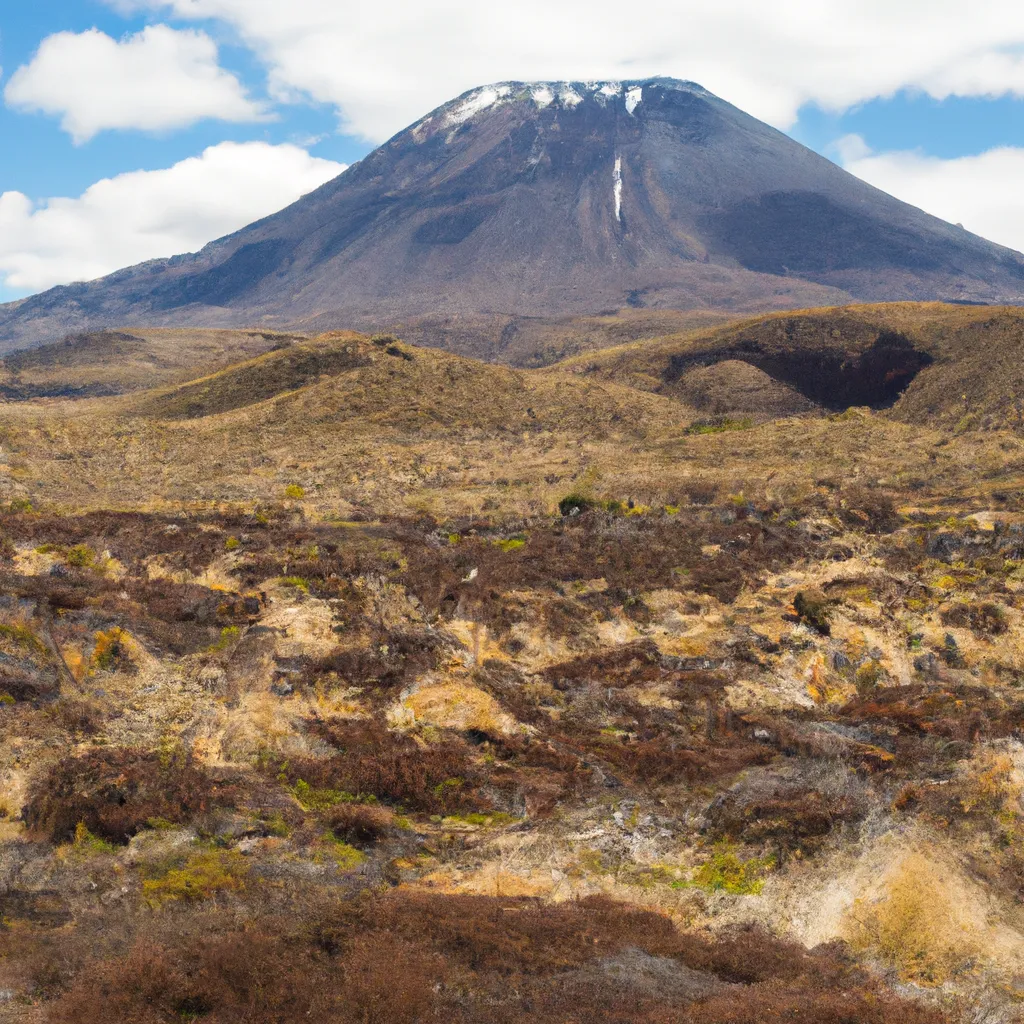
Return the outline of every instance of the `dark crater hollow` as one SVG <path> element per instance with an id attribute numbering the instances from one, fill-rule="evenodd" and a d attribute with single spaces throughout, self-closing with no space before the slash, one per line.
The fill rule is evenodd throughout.
<path id="1" fill-rule="evenodd" d="M 763 345 L 758 341 L 746 339 L 727 349 L 699 356 L 673 357 L 665 374 L 666 382 L 673 383 L 696 365 L 709 365 L 726 360 L 741 360 L 749 363 L 780 382 L 790 385 L 811 401 L 828 411 L 842 411 L 852 407 L 865 406 L 878 410 L 892 407 L 919 373 L 934 361 L 929 354 L 918 349 L 904 334 L 883 330 L 869 348 L 858 353 L 832 348 L 790 348 Z"/>

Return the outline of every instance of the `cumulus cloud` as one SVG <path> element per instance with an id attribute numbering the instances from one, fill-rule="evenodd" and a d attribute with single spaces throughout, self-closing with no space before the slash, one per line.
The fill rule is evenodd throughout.
<path id="1" fill-rule="evenodd" d="M 3 92 L 8 106 L 23 112 L 40 112 L 61 117 L 62 127 L 80 144 L 106 129 L 161 130 L 184 127 L 206 117 L 235 122 L 260 120 L 268 116 L 264 106 L 250 99 L 239 80 L 219 66 L 216 44 L 204 31 L 176 30 L 166 25 L 155 25 L 117 41 L 96 28 L 82 33 L 62 32 L 45 38 L 31 61 L 16 71 Z"/>
<path id="2" fill-rule="evenodd" d="M 225 142 L 163 170 L 131 172 L 97 182 L 78 198 L 53 198 L 37 205 L 18 191 L 0 194 L 0 275 L 8 288 L 26 292 L 78 280 L 87 280 L 148 259 L 197 250 L 211 240 L 238 229 L 285 206 L 344 171 L 344 165 L 316 158 L 297 146 Z"/>
<path id="3" fill-rule="evenodd" d="M 520 0 L 513 4 L 488 4 L 473 0 L 447 0 L 443 3 L 315 0 L 107 0 L 115 7 L 169 12 L 182 19 L 217 19 L 229 25 L 266 63 L 273 92 L 280 99 L 303 97 L 336 105 L 347 129 L 379 142 L 440 103 L 474 86 L 505 79 L 577 79 L 634 78 L 661 74 L 694 80 L 739 106 L 781 128 L 792 126 L 802 105 L 811 101 L 835 111 L 906 89 L 923 91 L 934 97 L 1024 95 L 1024 5 L 1006 0 L 974 0 L 966 17 L 963 0 L 776 0 L 653 0 L 626 8 L 617 0 Z"/>
<path id="4" fill-rule="evenodd" d="M 952 223 L 962 224 L 967 230 L 1019 251 L 1024 251 L 1024 198 L 1020 191 L 1020 183 L 1024 178 L 1024 148 L 1001 147 L 980 154 L 950 159 L 937 158 L 918 151 L 873 153 L 861 137 L 854 135 L 838 140 L 836 150 L 844 167 L 862 179 L 890 194 Z"/>

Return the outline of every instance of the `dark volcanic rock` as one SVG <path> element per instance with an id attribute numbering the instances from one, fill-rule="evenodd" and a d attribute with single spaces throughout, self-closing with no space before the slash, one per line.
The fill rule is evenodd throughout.
<path id="1" fill-rule="evenodd" d="M 565 315 L 636 306 L 683 309 L 705 307 L 747 311 L 871 300 L 1024 301 L 1024 257 L 895 200 L 692 83 L 654 79 L 627 83 L 504 84 L 476 90 L 446 104 L 292 207 L 192 254 L 143 264 L 92 283 L 64 287 L 0 308 L 0 349 L 37 344 L 71 331 L 134 323 L 214 326 L 293 325 L 311 329 L 414 325 L 418 317 L 440 313 L 456 317 Z"/>

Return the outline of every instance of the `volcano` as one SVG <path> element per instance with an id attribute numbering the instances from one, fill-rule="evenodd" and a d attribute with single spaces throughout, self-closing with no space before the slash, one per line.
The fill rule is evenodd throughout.
<path id="1" fill-rule="evenodd" d="M 898 201 L 693 83 L 660 78 L 641 81 L 594 83 L 505 83 L 476 89 L 431 112 L 336 178 L 284 210 L 190 254 L 149 262 L 89 283 L 60 287 L 0 308 L 0 350 L 51 342 L 69 332 L 125 325 L 294 328 L 386 328 L 421 317 L 559 317 L 638 307 L 669 310 L 714 309 L 740 313 L 865 301 L 936 300 L 969 303 L 1024 303 L 1024 257 Z"/>

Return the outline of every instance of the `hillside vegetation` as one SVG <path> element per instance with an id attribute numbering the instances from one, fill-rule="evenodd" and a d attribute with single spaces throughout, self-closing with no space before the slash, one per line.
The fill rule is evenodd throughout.
<path id="1" fill-rule="evenodd" d="M 936 303 L 897 303 L 801 311 L 749 318 L 723 327 L 669 335 L 571 358 L 558 368 L 598 379 L 615 381 L 676 398 L 717 414 L 743 410 L 764 419 L 816 409 L 837 412 L 855 405 L 891 410 L 891 418 L 904 422 L 961 431 L 1022 426 L 1024 414 L 1024 314 L 1019 307 L 953 306 Z"/>
<path id="2" fill-rule="evenodd" d="M 9 401 L 23 401 L 38 398 L 77 398 L 112 395 L 153 387 L 163 383 L 181 382 L 298 340 L 298 335 L 269 332 L 189 329 L 131 329 L 71 335 L 58 342 L 12 353 L 0 360 L 0 396 Z"/>
<path id="3" fill-rule="evenodd" d="M 583 1021 L 601 1024 L 890 1024 L 1016 1024 L 1024 961 L 1024 431 L 1004 404 L 1020 311 L 902 305 L 805 311 L 654 339 L 531 370 L 488 364 L 392 338 L 341 332 L 309 338 L 230 337 L 228 364 L 201 338 L 146 389 L 134 345 L 174 348 L 169 337 L 94 339 L 32 371 L 73 382 L 77 366 L 98 384 L 109 356 L 119 394 L 4 402 L 0 415 L 0 1023 L 162 1024 L 166 1021 L 391 1024 Z"/>

